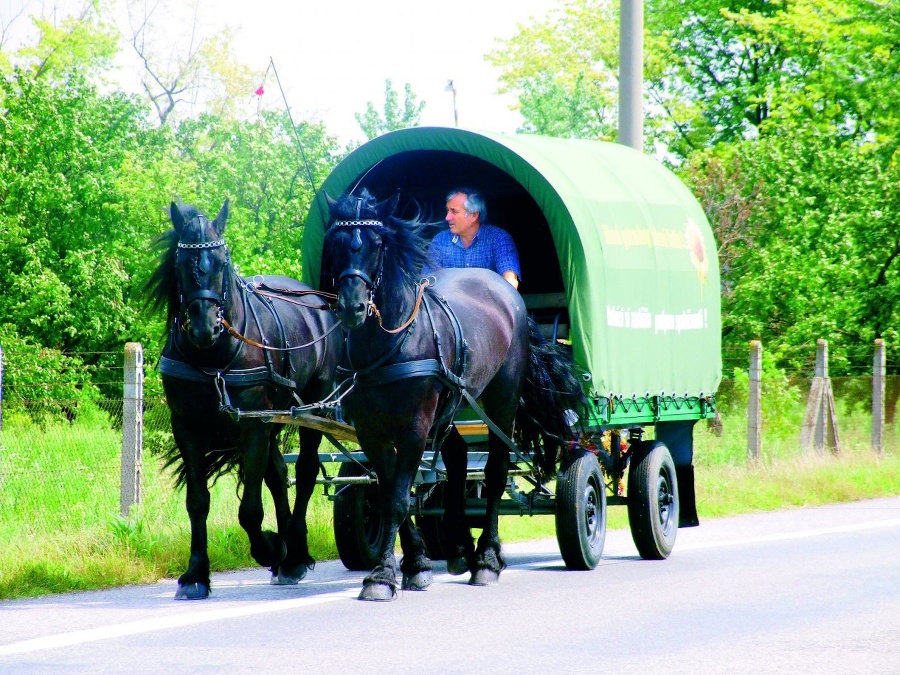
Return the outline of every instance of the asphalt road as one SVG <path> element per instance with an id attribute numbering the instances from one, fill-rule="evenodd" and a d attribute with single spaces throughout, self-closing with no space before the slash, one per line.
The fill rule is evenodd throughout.
<path id="1" fill-rule="evenodd" d="M 666 562 L 640 560 L 627 531 L 609 531 L 601 564 L 591 572 L 566 571 L 553 540 L 506 546 L 509 565 L 494 588 L 472 588 L 437 562 L 435 583 L 427 592 L 405 592 L 394 603 L 367 603 L 356 600 L 363 574 L 347 572 L 338 562 L 322 563 L 298 587 L 272 587 L 263 568 L 216 575 L 209 601 L 174 602 L 174 579 L 152 585 L 0 603 L 0 673 L 509 673 L 840 673 L 900 673 L 900 498 L 704 521 L 700 527 L 680 530 L 673 554 Z"/>

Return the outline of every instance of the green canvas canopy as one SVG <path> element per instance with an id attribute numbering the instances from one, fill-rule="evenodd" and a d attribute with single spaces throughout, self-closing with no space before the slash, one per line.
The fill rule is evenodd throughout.
<path id="1" fill-rule="evenodd" d="M 568 327 L 575 361 L 585 374 L 586 389 L 605 400 L 664 400 L 701 399 L 715 393 L 721 378 L 720 280 L 715 242 L 707 219 L 696 199 L 674 174 L 653 159 L 628 147 L 604 142 L 424 127 L 392 132 L 365 143 L 339 163 L 324 182 L 306 219 L 303 243 L 304 281 L 318 287 L 324 227 L 327 221 L 326 193 L 331 196 L 366 187 L 381 201 L 399 190 L 404 213 L 442 221 L 448 191 L 462 185 L 477 187 L 486 196 L 488 221 L 509 231 L 519 249 L 523 272 L 520 290 L 525 299 L 560 297 L 558 310 Z"/>

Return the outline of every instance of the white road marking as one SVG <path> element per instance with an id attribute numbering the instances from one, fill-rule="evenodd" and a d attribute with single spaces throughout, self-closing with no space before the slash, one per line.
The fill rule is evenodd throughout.
<path id="1" fill-rule="evenodd" d="M 260 602 L 239 606 L 186 614 L 172 615 L 70 632 L 22 641 L 0 646 L 0 656 L 45 650 L 83 644 L 107 639 L 205 623 L 219 620 L 296 609 L 356 597 L 358 590 L 336 592 L 305 598 Z"/>
<path id="2" fill-rule="evenodd" d="M 306 607 L 357 597 L 358 590 L 347 590 L 304 598 L 258 602 L 239 606 L 186 614 L 172 615 L 70 632 L 22 641 L 0 646 L 0 656 L 25 653 L 77 645 L 108 639 L 232 618 L 262 614 Z M 724 541 L 694 543 L 684 542 L 678 550 L 695 550 L 728 547 L 814 537 L 880 528 L 900 526 L 900 519 L 887 520 L 782 533 Z M 548 561 L 544 560 L 508 569 L 503 573 L 506 575 L 525 568 L 546 566 Z M 453 579 L 449 574 L 436 574 L 434 580 Z"/>

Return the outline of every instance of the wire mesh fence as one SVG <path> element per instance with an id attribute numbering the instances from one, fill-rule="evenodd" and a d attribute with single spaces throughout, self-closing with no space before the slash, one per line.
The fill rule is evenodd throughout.
<path id="1" fill-rule="evenodd" d="M 18 384 L 15 372 L 4 372 L 0 437 L 0 536 L 25 531 L 30 537 L 62 528 L 83 529 L 99 522 L 108 523 L 119 517 L 123 443 L 123 397 L 101 396 L 58 398 L 54 382 Z M 174 491 L 171 475 L 162 471 L 159 456 L 174 445 L 167 408 L 155 370 L 156 354 L 149 354 L 144 363 L 146 379 L 142 412 L 141 490 L 143 499 L 172 500 L 180 509 L 183 497 Z M 763 382 L 762 432 L 767 452 L 802 452 L 799 441 L 811 376 L 768 373 Z M 731 420 L 729 438 L 717 438 L 703 427 L 695 458 L 699 464 L 746 459 L 745 423 L 748 391 L 747 377 L 732 372 L 722 382 L 716 397 L 723 417 Z M 856 375 L 831 378 L 843 442 L 863 447 L 871 443 L 873 376 Z M 900 376 L 888 376 L 884 452 L 900 454 L 900 431 L 895 421 L 900 390 Z M 101 377 L 110 389 L 122 391 L 124 380 L 123 367 L 108 367 Z M 282 435 L 282 449 L 286 452 L 297 452 L 297 427 L 288 427 Z"/>

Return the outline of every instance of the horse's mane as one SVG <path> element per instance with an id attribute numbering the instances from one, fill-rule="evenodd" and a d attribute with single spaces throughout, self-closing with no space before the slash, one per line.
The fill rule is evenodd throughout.
<path id="1" fill-rule="evenodd" d="M 378 220 L 384 224 L 376 228 L 385 243 L 384 252 L 383 282 L 386 288 L 412 287 L 421 279 L 421 271 L 427 259 L 429 244 L 434 233 L 443 225 L 423 220 L 421 216 L 421 209 L 417 208 L 412 218 L 404 219 L 395 215 L 398 196 L 379 203 L 367 189 L 363 188 L 357 196 L 347 193 L 331 204 L 332 220 Z M 333 235 L 340 228 L 330 228 L 326 236 L 326 247 Z"/>
<path id="2" fill-rule="evenodd" d="M 179 235 L 173 228 L 157 236 L 153 243 L 153 249 L 159 253 L 159 261 L 157 266 L 144 284 L 143 289 L 146 299 L 145 307 L 158 314 L 165 307 L 166 313 L 165 331 L 170 327 L 179 309 L 179 297 L 177 284 L 176 263 L 176 258 L 178 250 Z M 188 222 L 195 217 L 203 214 L 193 205 L 181 205 L 180 210 Z"/>

